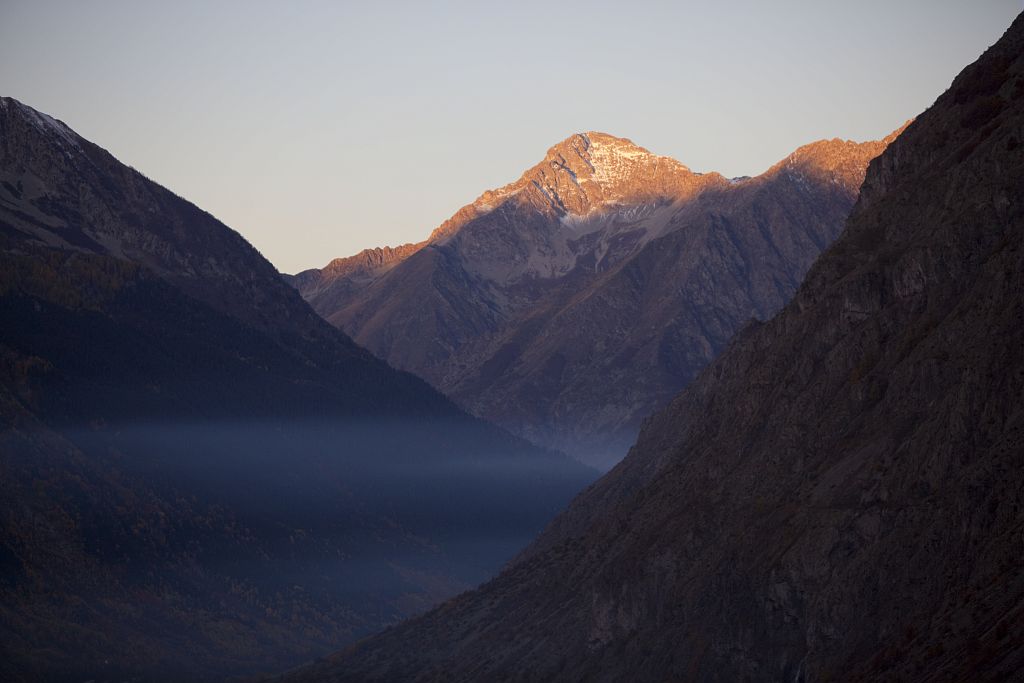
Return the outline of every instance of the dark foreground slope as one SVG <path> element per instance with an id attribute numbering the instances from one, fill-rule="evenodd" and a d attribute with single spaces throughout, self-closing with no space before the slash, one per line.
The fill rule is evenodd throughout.
<path id="1" fill-rule="evenodd" d="M 717 173 L 695 173 L 678 162 L 604 133 L 577 134 L 550 148 L 545 158 L 510 185 L 486 193 L 445 222 L 424 243 L 368 251 L 295 276 L 291 281 L 318 312 L 389 363 L 423 377 L 470 412 L 606 470 L 619 461 L 634 442 L 643 418 L 664 407 L 726 344 L 747 319 L 767 319 L 789 301 L 816 256 L 837 237 L 854 202 L 868 164 L 891 140 L 867 142 L 823 140 L 802 147 L 756 178 L 727 179 Z"/>
<path id="2" fill-rule="evenodd" d="M 1020 679 L 1024 665 L 1024 197 L 1024 19 L 1018 18 L 1003 38 L 955 80 L 951 88 L 870 166 L 858 205 L 839 240 L 815 264 L 793 302 L 771 321 L 746 328 L 723 355 L 646 428 L 627 459 L 576 501 L 515 564 L 486 586 L 295 675 L 293 680 L 702 680 L 735 681 L 916 680 L 967 681 Z"/>
<path id="3" fill-rule="evenodd" d="M 195 680 L 286 668 L 425 608 L 491 575 L 532 537 L 590 478 L 589 471 L 466 415 L 423 382 L 387 366 L 320 319 L 249 244 L 215 219 L 123 165 L 58 122 L 9 98 L 0 103 L 0 680 Z"/>

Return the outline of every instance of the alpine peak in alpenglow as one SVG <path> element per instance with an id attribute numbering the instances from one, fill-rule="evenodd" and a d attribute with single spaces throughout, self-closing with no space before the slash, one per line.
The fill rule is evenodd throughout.
<path id="1" fill-rule="evenodd" d="M 677 161 L 603 132 L 576 133 L 548 150 L 543 160 L 511 184 L 485 193 L 434 230 L 425 242 L 365 251 L 289 278 L 316 311 L 390 364 L 418 374 L 471 412 L 541 444 L 552 446 L 603 469 L 617 462 L 633 442 L 642 420 L 684 387 L 750 318 L 766 319 L 789 300 L 814 258 L 836 237 L 856 197 L 867 165 L 897 134 L 875 143 L 825 139 L 800 148 L 758 177 L 728 179 L 717 173 L 696 173 Z"/>

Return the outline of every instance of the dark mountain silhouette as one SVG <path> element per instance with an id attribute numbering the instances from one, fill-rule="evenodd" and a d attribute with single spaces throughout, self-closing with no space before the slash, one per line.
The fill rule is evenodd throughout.
<path id="1" fill-rule="evenodd" d="M 202 211 L 130 169 L 59 122 L 9 98 L 0 99 L 0 599 L 0 679 L 18 680 L 200 680 L 286 668 L 423 609 L 492 575 L 592 478 L 590 471 L 563 456 L 536 448 L 463 412 L 421 380 L 391 368 L 323 321 L 244 239 Z"/>
<path id="2" fill-rule="evenodd" d="M 1024 667 L 1024 305 L 1024 17 L 1018 17 L 1002 39 L 976 62 L 869 167 L 860 198 L 840 238 L 815 263 L 793 301 L 767 323 L 753 323 L 667 408 L 645 424 L 636 446 L 622 463 L 575 501 L 508 570 L 481 588 L 298 673 L 288 680 L 876 681 L 880 680 L 1019 681 Z"/>
<path id="3" fill-rule="evenodd" d="M 574 135 L 550 149 L 544 159 L 515 182 L 482 195 L 419 244 L 371 250 L 295 276 L 291 281 L 318 312 L 391 364 L 421 376 L 469 410 L 530 439 L 568 452 L 584 461 L 606 468 L 618 461 L 634 441 L 642 419 L 663 406 L 711 360 L 748 318 L 766 319 L 790 299 L 814 258 L 837 236 L 857 194 L 867 163 L 890 142 L 821 141 L 802 147 L 759 177 L 729 180 L 716 173 L 697 174 L 673 159 L 657 156 L 627 140 L 592 132 Z"/>

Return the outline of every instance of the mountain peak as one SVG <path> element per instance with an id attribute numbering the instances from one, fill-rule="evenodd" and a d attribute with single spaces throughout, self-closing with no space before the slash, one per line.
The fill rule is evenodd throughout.
<path id="1" fill-rule="evenodd" d="M 547 151 L 546 159 L 555 159 L 569 151 L 584 157 L 590 153 L 591 148 L 599 148 L 614 151 L 620 151 L 628 155 L 641 155 L 654 156 L 650 151 L 635 144 L 632 140 L 597 131 L 576 132 L 554 145 Z"/>
<path id="2" fill-rule="evenodd" d="M 561 167 L 574 174 L 574 179 L 581 181 L 589 180 L 605 186 L 611 186 L 629 180 L 635 176 L 644 176 L 656 171 L 658 166 L 682 173 L 691 173 L 688 168 L 674 159 L 657 155 L 625 138 L 620 138 L 600 131 L 588 131 L 574 134 L 549 149 L 542 164 Z"/>
<path id="3" fill-rule="evenodd" d="M 702 177 L 674 159 L 657 155 L 627 139 L 596 131 L 575 133 L 549 148 L 541 161 L 529 169 L 517 180 L 499 188 L 485 191 L 471 204 L 464 207 L 432 233 L 427 242 L 434 243 L 449 238 L 470 221 L 492 212 L 509 202 L 555 216 L 585 216 L 602 207 L 629 204 L 655 204 L 691 195 L 710 181 L 725 180 L 717 174 L 708 174 Z"/>
<path id="4" fill-rule="evenodd" d="M 4 116 L 15 115 L 30 125 L 46 137 L 55 138 L 60 141 L 79 148 L 79 136 L 64 123 L 11 97 L 0 97 L 0 111 Z"/>

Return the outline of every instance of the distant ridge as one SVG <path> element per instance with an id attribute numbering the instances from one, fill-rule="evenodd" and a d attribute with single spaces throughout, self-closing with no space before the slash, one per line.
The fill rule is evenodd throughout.
<path id="1" fill-rule="evenodd" d="M 697 174 L 674 159 L 654 154 L 630 141 L 599 132 L 577 133 L 550 148 L 541 161 L 512 183 L 484 193 L 434 230 L 424 242 L 379 252 L 371 250 L 289 279 L 320 314 L 391 364 L 420 375 L 469 410 L 537 442 L 569 452 L 588 463 L 607 468 L 627 452 L 644 417 L 661 407 L 721 350 L 731 335 L 751 318 L 765 319 L 789 299 L 812 260 L 837 234 L 855 198 L 869 160 L 881 152 L 898 131 L 884 141 L 860 143 L 835 139 L 805 145 L 758 177 L 731 181 L 716 173 Z"/>

